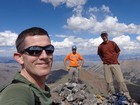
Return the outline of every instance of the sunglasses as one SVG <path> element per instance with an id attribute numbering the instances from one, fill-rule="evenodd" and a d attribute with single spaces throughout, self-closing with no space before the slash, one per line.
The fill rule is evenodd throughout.
<path id="1" fill-rule="evenodd" d="M 46 54 L 49 55 L 53 54 L 54 50 L 55 49 L 53 45 L 48 45 L 43 47 L 41 46 L 31 46 L 27 48 L 20 52 L 21 53 L 27 53 L 28 55 L 35 56 L 40 56 L 43 50 L 45 50 Z"/>

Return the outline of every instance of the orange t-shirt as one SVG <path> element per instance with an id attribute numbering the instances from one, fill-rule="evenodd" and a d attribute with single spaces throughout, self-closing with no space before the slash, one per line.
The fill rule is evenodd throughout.
<path id="1" fill-rule="evenodd" d="M 64 61 L 69 60 L 69 66 L 74 66 L 72 67 L 76 66 L 79 66 L 79 62 L 77 61 L 82 60 L 84 60 L 82 56 L 78 53 L 76 51 L 76 54 L 71 53 L 66 56 L 64 60 Z"/>

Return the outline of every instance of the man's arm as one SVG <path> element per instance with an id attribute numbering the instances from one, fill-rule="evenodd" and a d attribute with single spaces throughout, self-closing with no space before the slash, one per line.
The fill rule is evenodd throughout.
<path id="1" fill-rule="evenodd" d="M 101 52 L 100 47 L 98 47 L 97 53 L 102 61 L 103 61 L 103 58 Z"/>
<path id="2" fill-rule="evenodd" d="M 84 64 L 84 59 L 79 53 L 79 60 L 81 61 L 79 65 L 78 70 L 82 70 L 81 69 Z"/>
<path id="3" fill-rule="evenodd" d="M 80 60 L 82 61 L 81 66 L 85 65 L 84 64 L 84 59 Z M 83 58 L 83 57 L 82 56 L 82 58 Z"/>
<path id="4" fill-rule="evenodd" d="M 65 68 L 68 70 L 70 70 L 70 68 L 68 64 L 67 65 L 69 55 L 68 55 L 64 58 L 64 62 L 63 60 Z"/>
<path id="5" fill-rule="evenodd" d="M 114 42 L 114 44 L 115 48 L 114 46 L 116 54 L 117 58 L 118 58 L 121 50 L 120 49 L 118 45 Z"/>

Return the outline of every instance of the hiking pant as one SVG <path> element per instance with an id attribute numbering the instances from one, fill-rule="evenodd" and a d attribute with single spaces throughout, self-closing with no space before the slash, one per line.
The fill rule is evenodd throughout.
<path id="1" fill-rule="evenodd" d="M 115 89 L 113 83 L 113 76 L 114 76 L 119 86 L 119 91 L 124 93 L 129 99 L 130 97 L 130 96 L 126 85 L 124 80 L 123 75 L 121 71 L 120 65 L 118 64 L 111 64 L 107 65 L 109 64 L 104 64 L 103 68 L 104 70 L 104 76 L 107 83 L 107 84 L 108 93 L 109 91 L 112 95 L 113 94 L 115 93 Z"/>
<path id="2" fill-rule="evenodd" d="M 74 80 L 72 81 L 78 82 L 79 74 L 79 72 L 78 67 L 70 67 L 69 74 L 69 80 Z"/>

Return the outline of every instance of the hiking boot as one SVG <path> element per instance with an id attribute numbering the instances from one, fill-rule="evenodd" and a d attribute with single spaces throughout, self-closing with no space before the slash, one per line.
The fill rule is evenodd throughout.
<path id="1" fill-rule="evenodd" d="M 128 102 L 131 103 L 135 103 L 135 100 L 133 99 L 128 99 Z"/>

